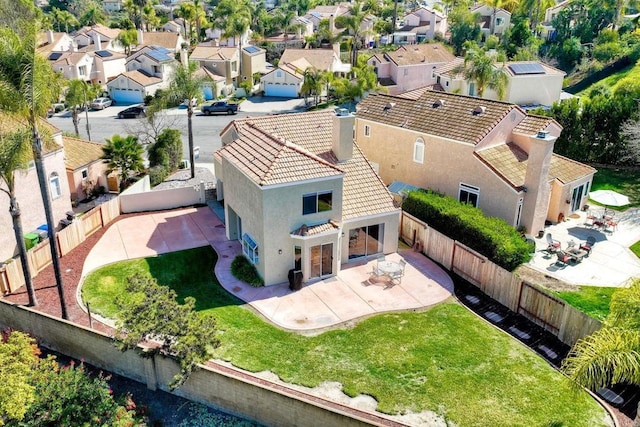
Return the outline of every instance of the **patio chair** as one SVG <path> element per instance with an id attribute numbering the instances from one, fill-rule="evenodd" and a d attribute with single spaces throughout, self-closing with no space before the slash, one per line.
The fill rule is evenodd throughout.
<path id="1" fill-rule="evenodd" d="M 553 239 L 551 233 L 547 233 L 546 236 L 547 244 L 548 242 L 547 252 L 554 253 L 561 249 L 560 248 L 561 242 L 557 240 Z"/>
<path id="2" fill-rule="evenodd" d="M 559 263 L 568 265 L 573 259 L 572 258 L 569 254 L 562 250 L 558 250 L 555 252 L 557 256 L 557 262 Z"/>
<path id="3" fill-rule="evenodd" d="M 580 244 L 579 249 L 583 250 L 587 252 L 586 258 L 587 257 L 589 256 L 592 249 L 596 242 L 596 238 L 592 236 L 588 236 L 585 243 Z"/>

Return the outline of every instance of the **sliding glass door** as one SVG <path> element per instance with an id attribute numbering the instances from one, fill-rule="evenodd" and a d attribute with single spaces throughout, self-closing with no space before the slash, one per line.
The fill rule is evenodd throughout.
<path id="1" fill-rule="evenodd" d="M 364 257 L 383 252 L 384 228 L 384 223 L 351 229 L 349 232 L 349 259 Z"/>
<path id="2" fill-rule="evenodd" d="M 333 244 L 331 243 L 314 246 L 310 248 L 310 267 L 311 277 L 323 277 L 333 275 Z"/>

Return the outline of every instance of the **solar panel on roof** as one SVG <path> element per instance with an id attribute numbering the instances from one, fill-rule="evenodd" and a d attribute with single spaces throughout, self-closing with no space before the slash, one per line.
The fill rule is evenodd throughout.
<path id="1" fill-rule="evenodd" d="M 260 49 L 254 46 L 248 46 L 243 49 L 250 54 L 252 54 L 258 52 L 259 52 Z"/>
<path id="2" fill-rule="evenodd" d="M 62 55 L 62 53 L 58 52 L 54 52 L 50 54 L 48 58 L 50 60 L 55 60 L 59 59 Z"/>
<path id="3" fill-rule="evenodd" d="M 148 53 L 149 56 L 158 61 L 164 61 L 171 60 L 171 59 L 166 53 L 156 50 L 149 50 Z"/>
<path id="4" fill-rule="evenodd" d="M 545 74 L 545 70 L 543 66 L 539 63 L 523 63 L 521 64 L 511 64 L 508 66 L 515 75 L 538 74 Z"/>
<path id="5" fill-rule="evenodd" d="M 100 57 L 109 57 L 113 56 L 112 53 L 106 50 L 102 50 L 94 52 Z"/>

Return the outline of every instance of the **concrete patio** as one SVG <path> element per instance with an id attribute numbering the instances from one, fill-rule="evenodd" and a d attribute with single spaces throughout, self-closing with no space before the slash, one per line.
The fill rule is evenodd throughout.
<path id="1" fill-rule="evenodd" d="M 389 286 L 385 283 L 373 283 L 368 281 L 375 260 L 354 262 L 345 265 L 337 276 L 307 284 L 300 291 L 290 291 L 287 283 L 266 287 L 254 288 L 236 279 L 231 273 L 231 261 L 242 252 L 239 241 L 227 241 L 224 225 L 208 207 L 202 207 L 144 214 L 122 219 L 111 226 L 88 254 L 82 272 L 83 277 L 100 266 L 123 260 L 151 256 L 185 249 L 211 245 L 219 256 L 214 272 L 222 286 L 228 291 L 249 304 L 271 322 L 285 329 L 305 331 L 318 330 L 384 312 L 425 308 L 446 300 L 453 292 L 453 282 L 446 272 L 426 257 L 409 249 L 388 255 L 387 259 L 398 261 L 403 258 L 408 262 L 400 285 Z"/>
<path id="2" fill-rule="evenodd" d="M 630 251 L 629 247 L 640 239 L 640 210 L 630 209 L 624 212 L 616 212 L 614 218 L 618 224 L 616 230 L 603 231 L 586 225 L 586 212 L 578 212 L 560 223 L 545 227 L 544 234 L 551 233 L 553 239 L 561 241 L 561 249 L 566 249 L 570 241 L 580 244 L 586 240 L 588 236 L 593 236 L 596 242 L 590 255 L 577 264 L 562 264 L 557 262 L 556 254 L 549 254 L 545 251 L 547 244 L 545 236 L 535 239 L 536 249 L 534 257 L 529 263 L 531 267 L 557 279 L 577 285 L 585 285 L 618 287 L 626 285 L 631 277 L 640 277 L 640 260 Z"/>

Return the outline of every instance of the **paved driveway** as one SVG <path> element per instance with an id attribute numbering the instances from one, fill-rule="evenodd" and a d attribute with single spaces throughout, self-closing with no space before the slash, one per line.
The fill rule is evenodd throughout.
<path id="1" fill-rule="evenodd" d="M 390 311 L 416 309 L 433 305 L 443 301 L 450 297 L 453 291 L 453 283 L 447 273 L 426 257 L 409 250 L 386 257 L 398 261 L 403 257 L 408 263 L 401 284 L 389 287 L 384 284 L 372 284 L 367 281 L 374 261 L 353 263 L 343 266 L 343 270 L 335 277 L 304 286 L 301 290 L 293 292 L 288 289 L 288 283 L 265 287 L 255 288 L 238 281 L 231 273 L 230 266 L 234 258 L 242 252 L 239 242 L 226 240 L 224 226 L 208 207 L 149 213 L 123 219 L 111 226 L 89 253 L 83 267 L 83 277 L 93 270 L 103 265 L 123 260 L 157 255 L 163 253 L 210 245 L 216 250 L 219 258 L 214 270 L 219 281 L 226 290 L 245 301 L 276 325 L 290 330 L 317 330 L 363 317 Z"/>

